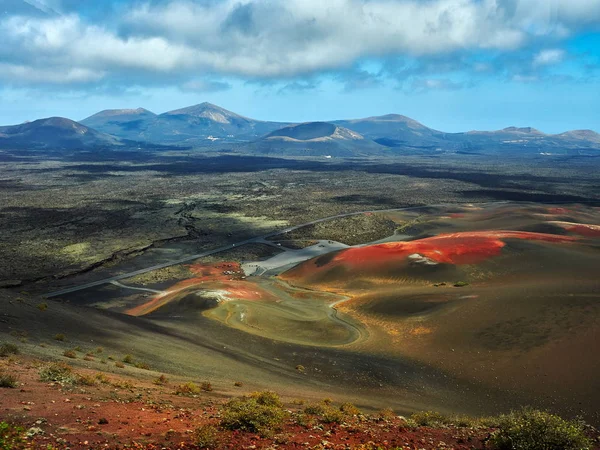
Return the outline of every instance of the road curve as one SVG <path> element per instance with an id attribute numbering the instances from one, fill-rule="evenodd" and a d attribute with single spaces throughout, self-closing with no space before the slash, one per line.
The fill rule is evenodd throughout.
<path id="1" fill-rule="evenodd" d="M 159 264 L 116 276 L 67 288 L 44 294 L 43 297 L 48 298 L 57 297 L 62 295 L 121 280 L 152 271 L 191 261 L 225 251 L 235 247 L 252 243 L 256 243 L 275 236 L 293 231 L 308 226 L 336 219 L 370 213 L 381 213 L 412 210 L 416 210 L 429 207 L 439 207 L 445 205 L 424 205 L 420 206 L 374 210 L 370 210 L 340 214 L 318 219 L 305 223 L 289 227 L 260 236 L 252 238 L 232 244 L 230 244 L 200 253 L 188 256 L 175 260 Z M 506 203 L 504 202 L 485 202 L 479 205 Z"/>

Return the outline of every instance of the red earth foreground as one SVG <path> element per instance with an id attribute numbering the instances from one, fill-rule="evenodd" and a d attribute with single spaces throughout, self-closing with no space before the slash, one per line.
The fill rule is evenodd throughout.
<path id="1" fill-rule="evenodd" d="M 194 443 L 194 430 L 205 423 L 218 425 L 221 405 L 231 393 L 203 392 L 194 396 L 175 395 L 178 381 L 157 387 L 150 379 L 144 381 L 112 374 L 89 386 L 62 387 L 58 384 L 40 382 L 38 372 L 41 362 L 23 357 L 11 361 L 0 360 L 2 368 L 18 376 L 19 386 L 13 389 L 2 389 L 0 400 L 0 420 L 22 426 L 26 430 L 34 430 L 34 437 L 30 438 L 22 448 L 79 449 L 199 449 Z M 217 448 L 236 449 L 385 449 L 398 447 L 412 449 L 483 449 L 492 430 L 454 427 L 435 428 L 421 427 L 411 429 L 404 426 L 401 418 L 393 416 L 382 418 L 375 414 L 371 416 L 352 416 L 340 424 L 326 424 L 317 420 L 308 426 L 299 425 L 292 418 L 269 439 L 252 433 L 220 430 Z M 304 408 L 296 402 L 284 405 L 292 412 Z M 232 393 L 239 395 L 248 394 L 243 387 L 232 387 Z M 98 372 L 75 370 L 79 374 L 94 378 Z"/>

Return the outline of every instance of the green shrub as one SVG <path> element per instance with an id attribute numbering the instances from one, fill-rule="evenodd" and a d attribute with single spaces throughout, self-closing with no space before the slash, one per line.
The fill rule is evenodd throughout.
<path id="1" fill-rule="evenodd" d="M 306 406 L 304 410 L 305 414 L 318 416 L 319 420 L 325 423 L 341 423 L 344 421 L 346 413 L 339 409 L 332 406 L 326 399 L 322 403 L 318 404 L 311 404 Z M 346 405 L 345 408 L 349 408 Z"/>
<path id="2" fill-rule="evenodd" d="M 40 303 L 36 306 L 40 311 L 44 311 L 48 309 L 48 304 L 44 302 L 42 303 Z"/>
<path id="3" fill-rule="evenodd" d="M 65 341 L 66 338 L 64 334 L 60 333 L 54 336 L 54 339 L 58 341 Z"/>
<path id="4" fill-rule="evenodd" d="M 464 281 L 458 281 L 454 283 L 454 287 L 464 287 L 469 285 L 469 283 Z"/>
<path id="5" fill-rule="evenodd" d="M 82 385 L 88 386 L 92 386 L 96 384 L 97 380 L 95 376 L 82 374 L 77 374 L 76 377 L 76 383 Z"/>
<path id="6" fill-rule="evenodd" d="M 116 361 L 115 364 L 116 367 L 119 368 L 123 368 L 125 367 L 124 363 L 120 362 L 121 361 Z"/>
<path id="7" fill-rule="evenodd" d="M 15 388 L 17 385 L 17 377 L 14 375 L 8 374 L 1 372 L 0 373 L 0 388 Z"/>
<path id="8" fill-rule="evenodd" d="M 168 382 L 168 378 L 163 374 L 161 375 L 152 382 L 156 385 L 163 386 L 167 384 Z"/>
<path id="9" fill-rule="evenodd" d="M 75 376 L 72 371 L 72 369 L 69 365 L 62 363 L 52 363 L 41 368 L 39 373 L 41 381 L 48 382 L 55 382 L 66 385 L 69 384 L 74 384 L 77 380 Z"/>
<path id="10" fill-rule="evenodd" d="M 213 390 L 212 384 L 210 382 L 206 381 L 201 383 L 200 387 L 202 391 L 209 392 Z"/>
<path id="11" fill-rule="evenodd" d="M 325 423 L 335 423 L 339 424 L 343 422 L 346 416 L 341 410 L 330 405 L 326 405 L 320 417 L 321 421 Z"/>
<path id="12" fill-rule="evenodd" d="M 15 426 L 6 422 L 0 422 L 0 450 L 15 450 L 19 448 L 23 448 L 25 442 L 23 437 L 24 433 L 24 429 L 20 427 Z"/>
<path id="13" fill-rule="evenodd" d="M 219 441 L 219 431 L 214 425 L 206 424 L 198 427 L 194 430 L 194 441 L 197 446 L 203 449 L 213 449 L 218 447 Z"/>
<path id="14" fill-rule="evenodd" d="M 137 368 L 145 370 L 150 370 L 150 366 L 146 363 L 141 362 L 137 362 L 133 365 Z"/>
<path id="15" fill-rule="evenodd" d="M 277 407 L 281 408 L 283 405 L 281 401 L 279 396 L 275 392 L 269 391 L 263 391 L 261 392 L 255 392 L 250 395 L 250 397 L 256 399 L 257 403 L 263 405 L 268 406 Z"/>
<path id="16" fill-rule="evenodd" d="M 528 408 L 499 417 L 499 430 L 492 435 L 491 442 L 498 450 L 587 450 L 591 448 L 591 443 L 584 433 L 584 424 L 577 421 L 568 421 L 549 413 Z"/>
<path id="17" fill-rule="evenodd" d="M 128 354 L 126 355 L 125 355 L 122 361 L 125 363 L 129 364 L 133 363 L 133 359 L 132 355 Z"/>
<path id="18" fill-rule="evenodd" d="M 104 384 L 110 384 L 110 379 L 103 373 L 97 373 L 95 376 L 96 380 L 101 383 Z"/>
<path id="19" fill-rule="evenodd" d="M 230 400 L 223 406 L 221 424 L 224 428 L 232 430 L 238 430 L 258 433 L 262 435 L 267 436 L 280 429 L 285 418 L 285 413 L 281 407 L 270 405 L 261 404 L 256 397 L 243 397 Z"/>
<path id="20" fill-rule="evenodd" d="M 178 395 L 195 395 L 200 393 L 200 389 L 195 383 L 191 382 L 187 382 L 187 383 L 180 384 L 176 389 L 175 393 Z"/>
<path id="21" fill-rule="evenodd" d="M 387 407 L 381 410 L 377 413 L 377 418 L 381 420 L 390 420 L 395 418 L 396 416 L 392 408 Z"/>
<path id="22" fill-rule="evenodd" d="M 77 358 L 77 355 L 75 351 L 73 350 L 66 350 L 63 352 L 63 356 L 73 359 Z"/>
<path id="23" fill-rule="evenodd" d="M 361 412 L 356 406 L 351 403 L 346 402 L 348 403 L 344 403 L 339 407 L 340 411 L 347 415 L 354 416 L 359 415 Z"/>
<path id="24" fill-rule="evenodd" d="M 426 412 L 418 412 L 411 415 L 410 418 L 420 426 L 437 427 L 441 426 L 446 425 L 450 422 L 447 417 L 439 413 L 435 412 L 428 411 Z"/>
<path id="25" fill-rule="evenodd" d="M 305 414 L 314 415 L 320 415 L 323 413 L 325 406 L 321 404 L 309 404 L 304 408 L 304 412 Z"/>
<path id="26" fill-rule="evenodd" d="M 0 357 L 7 357 L 7 356 L 19 354 L 19 349 L 16 345 L 8 343 L 3 343 L 5 344 L 0 345 Z"/>

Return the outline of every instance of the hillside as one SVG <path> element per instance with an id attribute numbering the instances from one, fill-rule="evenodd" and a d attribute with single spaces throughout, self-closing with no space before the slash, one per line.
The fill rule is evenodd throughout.
<path id="1" fill-rule="evenodd" d="M 357 132 L 383 145 L 390 147 L 423 147 L 428 148 L 438 146 L 444 143 L 443 133 L 432 129 L 406 116 L 395 114 L 389 114 L 382 116 L 370 117 L 362 119 L 346 120 L 340 120 L 333 123 Z"/>
<path id="2" fill-rule="evenodd" d="M 52 117 L 18 125 L 0 127 L 0 148 L 37 148 L 60 149 L 71 149 L 118 146 L 123 145 L 119 139 L 104 133 L 99 132 L 86 126 L 66 118 Z"/>
<path id="3" fill-rule="evenodd" d="M 228 142 L 251 141 L 287 124 L 281 123 L 259 121 L 242 116 L 210 103 L 205 102 L 200 104 L 167 112 L 157 115 L 141 108 L 134 110 L 109 110 L 98 113 L 83 120 L 83 124 L 94 127 L 101 131 L 132 140 L 169 144 L 188 145 L 205 145 L 223 141 Z"/>
<path id="4" fill-rule="evenodd" d="M 297 125 L 291 125 L 275 131 L 243 148 L 252 152 L 271 154 L 297 155 L 308 156 L 350 156 L 383 154 L 387 149 L 356 132 L 331 123 L 323 122 L 310 122 Z"/>
<path id="5" fill-rule="evenodd" d="M 136 140 L 140 140 L 140 134 L 146 130 L 157 116 L 156 114 L 143 108 L 135 109 L 117 109 L 105 110 L 95 114 L 79 122 L 91 128 L 126 139 Z"/>

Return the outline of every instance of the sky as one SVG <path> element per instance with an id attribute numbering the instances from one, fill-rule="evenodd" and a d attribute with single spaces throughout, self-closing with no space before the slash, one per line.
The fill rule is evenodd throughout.
<path id="1" fill-rule="evenodd" d="M 392 113 L 403 114 L 441 131 L 493 130 L 511 126 L 531 126 L 552 134 L 572 129 L 592 129 L 600 132 L 600 0 L 101 0 L 0 0 L 0 124 L 8 125 L 50 116 L 61 116 L 80 120 L 101 110 L 142 107 L 159 113 L 207 101 L 254 119 L 297 122 L 357 118 Z"/>

